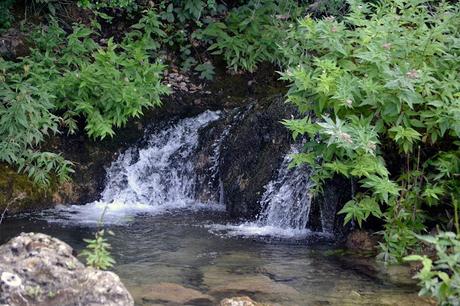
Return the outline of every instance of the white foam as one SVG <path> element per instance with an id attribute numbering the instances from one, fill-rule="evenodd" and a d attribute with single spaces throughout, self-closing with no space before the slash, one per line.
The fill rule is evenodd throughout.
<path id="1" fill-rule="evenodd" d="M 230 236 L 251 237 L 268 236 L 273 237 L 290 239 L 291 238 L 301 239 L 307 237 L 313 233 L 308 229 L 281 228 L 281 227 L 266 225 L 262 225 L 258 222 L 246 222 L 238 225 L 228 224 L 214 224 L 206 226 L 211 233 L 223 236 L 232 237 Z"/>
<path id="2" fill-rule="evenodd" d="M 195 200 L 195 190 L 196 178 L 193 155 L 198 143 L 199 129 L 216 120 L 221 116 L 219 112 L 206 111 L 196 117 L 184 119 L 162 130 L 147 137 L 147 146 L 143 148 L 129 148 L 114 161 L 107 171 L 106 186 L 101 195 L 101 200 L 83 205 L 61 206 L 44 214 L 50 222 L 56 222 L 86 224 L 97 224 L 104 212 L 104 224 L 119 224 L 129 222 L 135 216 L 141 214 L 155 215 L 178 209 L 222 209 L 218 204 L 200 203 Z"/>

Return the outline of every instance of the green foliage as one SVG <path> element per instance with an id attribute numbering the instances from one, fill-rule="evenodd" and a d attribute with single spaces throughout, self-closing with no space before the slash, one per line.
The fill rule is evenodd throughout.
<path id="1" fill-rule="evenodd" d="M 310 10 L 312 10 L 315 14 L 316 15 L 341 16 L 345 14 L 346 13 L 347 5 L 347 1 L 345 0 L 317 0 L 311 5 L 310 6 Z"/>
<path id="2" fill-rule="evenodd" d="M 86 258 L 86 262 L 88 266 L 98 269 L 105 270 L 111 268 L 115 264 L 115 260 L 113 258 L 110 253 L 111 246 L 108 242 L 107 238 L 104 237 L 105 233 L 105 230 L 101 230 L 95 233 L 95 239 L 83 239 L 87 244 L 86 249 L 81 252 L 80 255 Z M 109 231 L 109 234 L 113 235 L 113 233 Z"/>
<path id="3" fill-rule="evenodd" d="M 205 56 L 197 55 L 197 48 L 199 44 L 197 40 L 199 35 L 196 33 L 207 24 L 215 21 L 213 20 L 226 11 L 226 6 L 222 4 L 218 4 L 215 0 L 206 0 L 208 1 L 194 0 L 181 1 L 175 0 L 162 0 L 157 6 L 158 15 L 162 23 L 162 29 L 166 34 L 161 43 L 164 48 L 168 48 L 168 53 L 172 50 L 177 51 L 180 66 L 183 71 L 189 71 L 193 70 L 199 74 L 200 78 L 210 80 L 214 77 L 214 69 L 211 63 L 207 60 Z"/>
<path id="4" fill-rule="evenodd" d="M 133 27 L 133 31 L 129 33 L 121 44 L 115 44 L 111 38 L 103 47 L 94 39 L 98 33 L 82 25 L 74 25 L 71 33 L 67 34 L 58 26 L 57 22 L 51 22 L 49 26 L 33 33 L 32 37 L 36 47 L 31 50 L 31 54 L 18 62 L 9 62 L 0 59 L 0 115 L 0 160 L 16 166 L 22 171 L 26 172 L 37 184 L 46 185 L 50 184 L 49 173 L 54 171 L 60 179 L 67 179 L 71 169 L 71 164 L 58 155 L 40 151 L 40 145 L 47 136 L 58 133 L 66 129 L 68 133 L 73 133 L 77 128 L 77 123 L 81 117 L 86 120 L 85 130 L 90 137 L 102 139 L 114 135 L 114 127 L 119 127 L 125 124 L 129 118 L 140 116 L 145 108 L 160 105 L 160 96 L 169 93 L 169 88 L 161 83 L 162 73 L 164 67 L 159 61 L 151 62 L 152 53 L 157 47 L 155 39 L 162 33 L 155 22 L 157 18 L 154 12 L 150 12 Z"/>
<path id="5" fill-rule="evenodd" d="M 421 261 L 423 265 L 421 271 L 414 277 L 420 280 L 421 289 L 419 293 L 421 295 L 430 296 L 436 299 L 439 305 L 446 306 L 456 306 L 460 305 L 460 241 L 456 235 L 452 232 L 442 232 L 435 236 L 416 236 L 423 242 L 433 245 L 436 249 L 436 255 L 437 259 L 434 261 L 427 256 L 413 255 L 405 257 L 404 260 L 409 261 Z"/>
<path id="6" fill-rule="evenodd" d="M 230 11 L 223 22 L 213 22 L 209 24 L 207 28 L 200 33 L 200 39 L 209 40 L 213 41 L 209 49 L 214 54 L 221 54 L 227 63 L 228 67 L 236 71 L 242 69 L 250 71 L 254 71 L 259 63 L 265 61 L 275 63 L 282 63 L 281 54 L 278 47 L 278 43 L 285 39 L 287 30 L 292 26 L 291 20 L 295 20 L 300 14 L 301 10 L 296 1 L 254 0 Z"/>
<path id="7" fill-rule="evenodd" d="M 200 76 L 199 76 L 201 79 L 212 80 L 214 76 L 215 72 L 214 71 L 214 66 L 209 62 L 205 62 L 205 63 L 197 65 L 195 68 L 196 71 L 200 73 Z"/>
<path id="8" fill-rule="evenodd" d="M 383 233 L 382 256 L 385 260 L 399 260 L 417 245 L 414 234 L 424 231 L 427 217 L 424 211 L 428 206 L 441 205 L 440 209 L 453 210 L 453 199 L 460 197 L 460 140 L 460 83 L 458 78 L 460 69 L 460 50 L 457 45 L 460 40 L 460 5 L 426 0 L 390 0 L 374 5 L 357 0 L 349 1 L 351 12 L 340 21 L 332 17 L 315 20 L 309 17 L 300 20 L 297 28 L 287 34 L 287 45 L 280 47 L 290 66 L 281 78 L 291 83 L 287 99 L 306 114 L 305 118 L 285 121 L 286 126 L 292 130 L 293 136 L 308 135 L 311 140 L 306 146 L 305 152 L 294 158 L 294 164 L 309 163 L 317 173 L 314 178 L 319 191 L 324 181 L 337 173 L 357 181 L 359 192 L 342 210 L 346 221 L 356 220 L 360 226 L 371 214 L 386 221 Z"/>
<path id="9" fill-rule="evenodd" d="M 1 1 L 0 2 L 0 33 L 4 30 L 9 28 L 14 18 L 10 10 L 15 1 L 16 0 L 3 0 Z"/>
<path id="10" fill-rule="evenodd" d="M 363 196 L 365 197 L 359 199 L 358 196 L 354 199 L 347 202 L 344 206 L 339 212 L 339 214 L 345 214 L 345 221 L 344 219 L 345 224 L 352 220 L 356 220 L 361 228 L 363 222 L 371 215 L 375 217 L 380 218 L 382 214 L 380 207 L 375 199 L 368 196 Z"/>
<path id="11" fill-rule="evenodd" d="M 226 7 L 222 4 L 218 4 L 215 0 L 188 0 L 184 1 L 178 0 L 164 0 L 159 3 L 159 8 L 162 19 L 169 23 L 184 24 L 188 22 L 194 22 L 199 28 L 203 23 L 202 19 L 205 15 L 207 17 L 214 16 L 225 11 Z"/>
<path id="12" fill-rule="evenodd" d="M 78 0 L 78 3 L 80 7 L 96 10 L 107 8 L 110 8 L 125 9 L 130 12 L 135 11 L 136 11 L 139 7 L 136 0 Z"/>

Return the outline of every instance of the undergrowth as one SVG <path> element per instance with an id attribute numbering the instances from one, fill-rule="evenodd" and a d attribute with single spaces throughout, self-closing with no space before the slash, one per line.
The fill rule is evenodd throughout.
<path id="1" fill-rule="evenodd" d="M 69 34 L 62 30 L 56 21 L 52 21 L 47 27 L 39 27 L 31 36 L 35 46 L 31 50 L 31 54 L 17 62 L 7 61 L 0 59 L 0 98 L 0 160 L 16 166 L 31 177 L 39 185 L 50 185 L 50 172 L 54 172 L 60 180 L 67 180 L 72 171 L 70 163 L 57 154 L 40 150 L 41 143 L 50 135 L 61 133 L 74 133 L 77 129 L 79 120 L 84 119 L 86 132 L 90 137 L 102 139 L 114 135 L 114 128 L 124 125 L 129 118 L 141 116 L 145 108 L 161 105 L 160 97 L 169 92 L 168 87 L 161 83 L 162 73 L 164 65 L 153 56 L 157 47 L 155 38 L 162 33 L 156 26 L 157 15 L 152 10 L 142 18 L 126 36 L 123 42 L 117 44 L 110 38 L 104 45 L 95 40 L 98 31 L 76 23 Z"/>

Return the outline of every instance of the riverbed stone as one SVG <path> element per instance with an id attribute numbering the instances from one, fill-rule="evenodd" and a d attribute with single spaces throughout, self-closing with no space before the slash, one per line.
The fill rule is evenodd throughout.
<path id="1" fill-rule="evenodd" d="M 127 306 L 134 305 L 133 299 L 116 274 L 108 271 L 101 271 L 83 265 L 73 254 L 73 249 L 65 243 L 48 235 L 37 233 L 23 233 L 0 247 L 0 304 L 15 306 L 29 305 L 64 306 L 90 305 L 95 306 Z"/>
<path id="2" fill-rule="evenodd" d="M 214 295 L 223 295 L 247 293 L 252 293 L 271 295 L 275 295 L 281 297 L 290 297 L 299 295 L 298 291 L 292 287 L 282 283 L 273 280 L 267 276 L 260 274 L 238 273 L 233 273 L 222 267 L 208 266 L 203 269 L 203 282 L 209 289 L 209 294 Z"/>
<path id="3" fill-rule="evenodd" d="M 131 292 L 135 298 L 136 302 L 141 305 L 147 303 L 149 306 L 152 303 L 172 305 L 186 305 L 193 303 L 207 304 L 212 305 L 214 298 L 208 295 L 204 294 L 197 290 L 185 287 L 179 284 L 162 282 L 162 283 L 136 287 L 131 288 Z"/>
<path id="4" fill-rule="evenodd" d="M 223 299 L 220 303 L 220 306 L 269 306 L 269 304 L 264 304 L 258 303 L 250 298 L 246 296 L 243 296 L 239 297 L 235 297 L 227 298 Z"/>

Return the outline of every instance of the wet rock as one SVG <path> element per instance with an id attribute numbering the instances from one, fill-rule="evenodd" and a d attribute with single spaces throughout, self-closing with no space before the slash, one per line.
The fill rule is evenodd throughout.
<path id="1" fill-rule="evenodd" d="M 377 239 L 368 232 L 366 231 L 360 230 L 356 230 L 352 232 L 347 236 L 346 244 L 347 248 L 354 251 L 363 252 L 375 252 L 377 245 Z"/>
<path id="2" fill-rule="evenodd" d="M 179 284 L 171 283 L 159 283 L 151 285 L 138 287 L 131 289 L 132 294 L 136 297 L 136 303 L 142 304 L 145 303 L 158 303 L 170 305 L 188 305 L 192 303 L 208 304 L 211 305 L 213 301 L 213 297 L 209 296 L 191 288 L 187 288 Z"/>
<path id="3" fill-rule="evenodd" d="M 24 209 L 32 207 L 37 208 L 43 208 L 50 205 L 49 201 L 51 196 L 51 191 L 38 188 L 34 184 L 25 174 L 18 174 L 16 170 L 8 166 L 0 164 L 0 216 L 3 212 L 8 213 L 12 213 L 24 210 Z M 51 189 L 53 189 L 53 185 Z"/>
<path id="4" fill-rule="evenodd" d="M 27 44 L 26 37 L 23 33 L 16 29 L 12 28 L 7 31 L 1 35 L 0 40 L 0 57 L 3 57 L 4 59 L 11 60 L 28 55 L 29 51 L 29 48 Z"/>
<path id="5" fill-rule="evenodd" d="M 222 142 L 219 170 L 222 183 L 223 197 L 227 210 L 231 216 L 248 218 L 255 217 L 260 211 L 259 200 L 264 191 L 264 187 L 274 176 L 291 144 L 291 136 L 289 131 L 279 122 L 290 117 L 296 112 L 292 106 L 285 104 L 282 96 L 273 96 L 256 102 L 247 107 L 241 115 L 238 123 L 229 131 L 228 135 Z"/>
<path id="6" fill-rule="evenodd" d="M 133 299 L 120 280 L 114 273 L 86 267 L 74 257 L 72 248 L 64 242 L 47 235 L 36 233 L 23 233 L 0 247 L 0 304 L 5 304 L 13 306 L 31 305 L 56 306 L 98 305 L 125 306 L 134 305 Z"/>
<path id="7" fill-rule="evenodd" d="M 264 304 L 258 303 L 246 296 L 241 296 L 243 297 L 235 297 L 223 299 L 220 303 L 220 306 L 267 306 L 270 304 Z"/>

